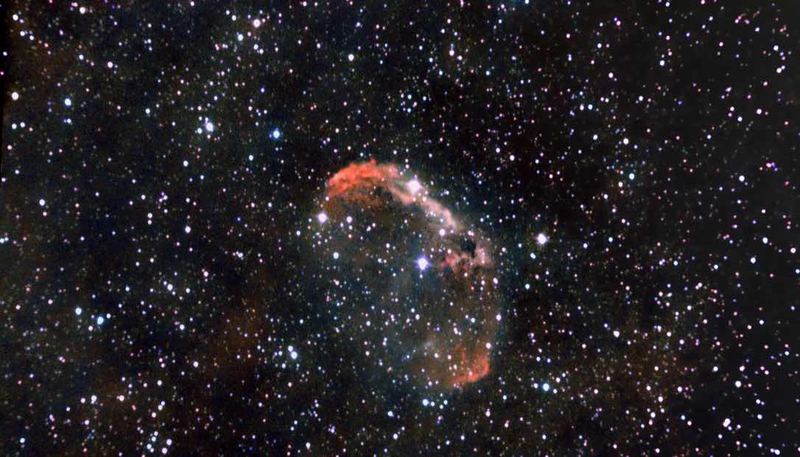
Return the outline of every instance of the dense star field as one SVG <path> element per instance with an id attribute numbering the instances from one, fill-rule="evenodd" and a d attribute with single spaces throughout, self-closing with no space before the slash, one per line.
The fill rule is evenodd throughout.
<path id="1" fill-rule="evenodd" d="M 6 4 L 0 214 L 0 455 L 565 455 L 797 455 L 800 451 L 800 269 L 797 228 L 800 130 L 800 5 L 793 1 L 640 1 L 364 2 L 58 1 L 20 0 Z"/>

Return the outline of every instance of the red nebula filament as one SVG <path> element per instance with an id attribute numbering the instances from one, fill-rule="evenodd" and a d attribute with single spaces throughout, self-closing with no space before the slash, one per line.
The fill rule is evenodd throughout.
<path id="1" fill-rule="evenodd" d="M 388 165 L 384 164 L 378 165 L 375 159 L 371 159 L 369 162 L 361 163 L 352 163 L 335 174 L 328 182 L 328 191 L 327 195 L 332 198 L 346 194 L 351 191 L 367 188 L 382 187 L 390 187 L 387 181 L 399 178 L 399 172 L 394 165 Z"/>
<path id="2" fill-rule="evenodd" d="M 487 375 L 490 370 L 490 362 L 488 350 L 478 348 L 470 353 L 468 358 L 464 348 L 459 345 L 456 349 L 460 357 L 460 364 L 467 368 L 459 370 L 459 373 L 455 374 L 451 382 L 453 386 L 458 387 L 478 381 Z"/>

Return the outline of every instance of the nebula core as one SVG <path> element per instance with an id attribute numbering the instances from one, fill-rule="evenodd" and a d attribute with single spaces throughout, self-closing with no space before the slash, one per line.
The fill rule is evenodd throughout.
<path id="1" fill-rule="evenodd" d="M 383 367 L 389 376 L 403 378 L 430 388 L 462 388 L 487 376 L 491 370 L 491 353 L 501 319 L 501 309 L 489 238 L 473 229 L 433 196 L 431 191 L 408 171 L 390 163 L 378 163 L 374 159 L 368 162 L 353 163 L 337 172 L 327 183 L 320 220 L 325 234 L 322 242 L 334 258 L 337 273 L 333 279 L 334 285 L 347 281 L 361 284 L 363 294 L 359 297 L 338 296 L 335 291 L 329 295 L 330 303 L 347 308 L 352 318 L 344 327 L 360 338 L 365 334 L 382 341 L 380 354 L 368 354 L 366 358 Z"/>

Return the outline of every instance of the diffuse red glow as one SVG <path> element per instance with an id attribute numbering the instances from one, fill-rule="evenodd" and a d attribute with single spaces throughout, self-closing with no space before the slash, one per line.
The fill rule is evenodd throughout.
<path id="1" fill-rule="evenodd" d="M 369 162 L 361 163 L 353 163 L 336 173 L 333 177 L 329 179 L 327 193 L 328 197 L 332 198 L 341 196 L 353 191 L 366 188 L 381 187 L 391 188 L 391 181 L 398 178 L 400 174 L 398 170 L 394 165 L 388 164 L 384 164 L 378 165 L 375 159 L 371 159 Z"/>
<path id="2" fill-rule="evenodd" d="M 384 214 L 395 218 L 397 213 L 381 212 L 392 199 L 406 207 L 421 209 L 422 219 L 423 223 L 417 226 L 425 235 L 426 245 L 425 250 L 438 267 L 426 274 L 438 274 L 442 292 L 459 305 L 435 310 L 436 314 L 445 331 L 427 334 L 423 341 L 412 339 L 404 341 L 409 350 L 423 348 L 407 365 L 418 381 L 446 388 L 463 388 L 484 378 L 490 373 L 491 343 L 497 334 L 497 301 L 492 289 L 493 262 L 489 249 L 490 240 L 468 229 L 445 205 L 434 199 L 420 182 L 405 175 L 396 164 L 380 164 L 374 158 L 368 162 L 352 163 L 335 173 L 328 181 L 323 208 L 334 221 L 347 215 L 354 207 L 376 211 L 373 215 L 379 222 Z M 420 273 L 412 266 L 392 282 L 400 295 L 416 292 L 404 288 L 414 285 L 413 277 Z M 369 256 L 362 249 L 355 252 L 349 259 L 363 268 L 370 268 Z M 477 324 L 474 318 L 466 326 L 469 330 L 459 331 L 465 315 L 482 317 Z M 464 248 L 464 239 L 473 244 L 471 248 Z M 417 253 L 412 255 L 407 262 L 415 262 Z"/>
<path id="3" fill-rule="evenodd" d="M 451 384 L 455 387 L 462 387 L 467 384 L 473 383 L 482 379 L 490 372 L 490 364 L 489 349 L 477 348 L 469 353 L 459 344 L 455 351 L 458 355 L 459 367 L 458 372 L 452 377 Z"/>

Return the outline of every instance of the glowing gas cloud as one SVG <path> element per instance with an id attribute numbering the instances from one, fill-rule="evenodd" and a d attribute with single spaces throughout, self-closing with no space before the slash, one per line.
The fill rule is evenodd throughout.
<path id="1" fill-rule="evenodd" d="M 427 191 L 416 178 L 406 179 L 397 167 L 392 164 L 379 164 L 373 159 L 368 162 L 351 164 L 338 172 L 327 182 L 327 199 L 338 197 L 355 203 L 370 204 L 379 203 L 380 196 L 374 190 L 383 189 L 398 201 L 405 205 L 417 205 L 435 219 L 439 219 L 439 223 L 446 229 L 459 230 L 460 225 L 453 216 L 451 212 L 437 201 L 427 196 Z"/>
<path id="2" fill-rule="evenodd" d="M 498 330 L 500 305 L 490 239 L 473 229 L 433 196 L 433 192 L 416 176 L 394 164 L 372 160 L 343 167 L 328 180 L 321 207 L 325 215 L 320 244 L 336 254 L 336 282 L 363 285 L 364 294 L 354 299 L 337 290 L 328 296 L 352 317 L 343 327 L 354 341 L 382 341 L 380 345 L 371 350 L 367 363 L 377 360 L 390 376 L 396 376 L 433 388 L 462 388 L 487 376 L 491 370 L 491 350 Z"/>

